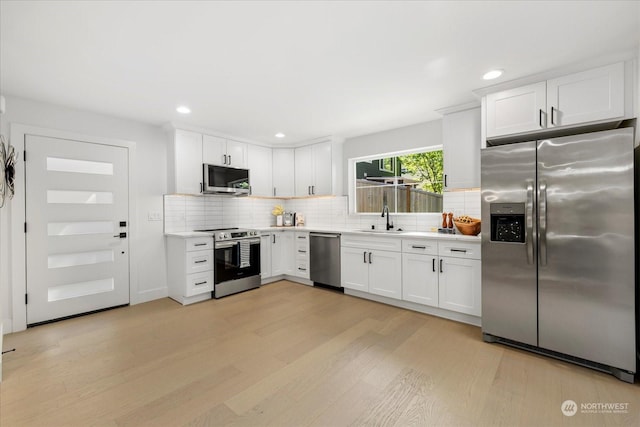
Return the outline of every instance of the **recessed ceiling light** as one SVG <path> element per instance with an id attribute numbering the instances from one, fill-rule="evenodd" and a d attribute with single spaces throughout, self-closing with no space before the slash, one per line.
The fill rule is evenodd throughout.
<path id="1" fill-rule="evenodd" d="M 491 80 L 500 77 L 503 73 L 503 71 L 498 69 L 494 70 L 492 70 L 488 72 L 483 75 L 483 79 L 487 80 Z"/>
<path id="2" fill-rule="evenodd" d="M 182 114 L 188 114 L 192 111 L 186 106 L 178 106 L 176 109 L 176 111 Z"/>
<path id="3" fill-rule="evenodd" d="M 275 133 L 275 137 L 280 138 L 284 138 L 285 136 L 286 135 L 280 132 L 276 134 Z"/>

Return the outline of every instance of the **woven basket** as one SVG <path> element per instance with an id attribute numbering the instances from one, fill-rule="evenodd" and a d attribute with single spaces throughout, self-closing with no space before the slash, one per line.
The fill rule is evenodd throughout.
<path id="1" fill-rule="evenodd" d="M 465 223 L 459 222 L 454 219 L 453 221 L 458 230 L 464 235 L 472 235 L 474 236 L 479 234 L 481 230 L 481 220 L 477 219 L 470 223 Z"/>

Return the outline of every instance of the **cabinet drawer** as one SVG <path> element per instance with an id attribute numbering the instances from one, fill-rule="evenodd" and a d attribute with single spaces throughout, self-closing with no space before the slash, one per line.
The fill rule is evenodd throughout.
<path id="1" fill-rule="evenodd" d="M 197 251 L 208 249 L 213 249 L 213 237 L 199 237 L 197 238 L 191 238 L 185 240 L 185 248 L 186 252 Z"/>
<path id="2" fill-rule="evenodd" d="M 296 260 L 295 269 L 295 275 L 299 277 L 305 278 L 309 278 L 309 271 L 308 262 L 305 260 Z"/>
<path id="3" fill-rule="evenodd" d="M 207 271 L 208 270 L 213 270 L 213 250 L 204 250 L 200 251 L 188 252 L 186 254 L 186 273 L 189 274 Z"/>
<path id="4" fill-rule="evenodd" d="M 346 247 L 359 248 L 371 250 L 383 250 L 395 252 L 400 252 L 402 248 L 402 240 L 398 237 L 379 238 L 373 237 L 354 235 L 342 234 L 341 246 Z"/>
<path id="5" fill-rule="evenodd" d="M 206 272 L 191 274 L 187 275 L 185 294 L 186 297 L 197 295 L 202 293 L 209 292 L 213 291 L 214 287 L 213 275 L 213 271 L 206 271 Z"/>
<path id="6" fill-rule="evenodd" d="M 437 241 L 423 240 L 406 240 L 402 239 L 402 252 L 405 253 L 421 254 L 432 255 L 438 255 L 438 245 Z"/>
<path id="7" fill-rule="evenodd" d="M 453 257 L 457 258 L 474 259 L 481 259 L 481 242 L 458 242 L 460 241 L 446 242 L 440 241 L 438 244 L 438 252 L 439 256 Z"/>
<path id="8" fill-rule="evenodd" d="M 309 250 L 308 246 L 300 247 L 302 246 L 296 246 L 295 251 L 295 255 L 297 259 L 301 259 L 302 258 L 306 259 L 308 258 Z"/>
<path id="9" fill-rule="evenodd" d="M 306 244 L 308 244 L 309 238 L 309 233 L 307 232 L 295 232 L 295 241 L 298 242 L 306 242 Z"/>

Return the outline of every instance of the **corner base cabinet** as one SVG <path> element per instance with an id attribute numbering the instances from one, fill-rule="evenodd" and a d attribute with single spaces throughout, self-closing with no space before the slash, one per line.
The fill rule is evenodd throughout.
<path id="1" fill-rule="evenodd" d="M 169 297 L 180 303 L 185 305 L 209 299 L 214 288 L 213 261 L 213 238 L 208 236 L 187 238 L 169 235 L 167 239 L 168 271 L 168 285 Z"/>

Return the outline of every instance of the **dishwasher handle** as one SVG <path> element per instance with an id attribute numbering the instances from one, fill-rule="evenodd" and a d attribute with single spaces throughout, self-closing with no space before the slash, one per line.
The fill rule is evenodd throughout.
<path id="1" fill-rule="evenodd" d="M 320 233 L 312 232 L 311 234 L 310 232 L 310 237 L 314 237 L 333 238 L 340 238 L 341 236 L 341 234 L 322 233 Z"/>

